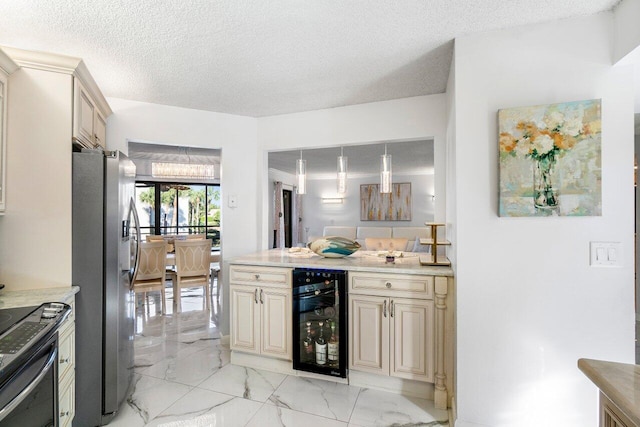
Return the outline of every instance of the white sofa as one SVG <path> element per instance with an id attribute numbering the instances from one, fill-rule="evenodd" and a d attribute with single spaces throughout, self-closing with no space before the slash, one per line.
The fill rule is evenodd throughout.
<path id="1" fill-rule="evenodd" d="M 325 226 L 323 230 L 323 236 L 339 236 L 351 239 L 357 241 L 364 249 L 365 245 L 365 239 L 370 238 L 406 238 L 408 239 L 405 251 L 413 251 L 416 240 L 420 238 L 430 238 L 430 229 L 425 226 L 421 227 L 371 227 L 365 226 L 361 227 L 339 226 Z M 423 250 L 429 247 L 425 246 Z"/>

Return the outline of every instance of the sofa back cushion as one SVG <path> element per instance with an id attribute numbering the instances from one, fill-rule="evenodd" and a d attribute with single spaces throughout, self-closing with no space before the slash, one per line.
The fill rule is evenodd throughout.
<path id="1" fill-rule="evenodd" d="M 325 226 L 323 230 L 323 236 L 333 236 L 344 237 L 352 240 L 356 240 L 356 227 L 344 226 Z"/>
<path id="2" fill-rule="evenodd" d="M 365 238 L 365 249 L 369 251 L 405 251 L 406 249 L 408 240 L 405 238 Z"/>
<path id="3" fill-rule="evenodd" d="M 407 238 L 408 240 L 407 244 L 406 251 L 414 251 L 415 246 L 415 242 L 421 238 L 430 238 L 430 229 L 426 227 L 392 227 L 392 236 L 395 238 Z"/>

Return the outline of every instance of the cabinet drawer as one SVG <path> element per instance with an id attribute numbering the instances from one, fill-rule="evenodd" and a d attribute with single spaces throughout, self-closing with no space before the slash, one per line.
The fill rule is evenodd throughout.
<path id="1" fill-rule="evenodd" d="M 291 288 L 291 274 L 292 270 L 288 268 L 262 267 L 249 266 L 230 266 L 230 282 L 234 284 L 240 284 L 266 286 Z"/>
<path id="2" fill-rule="evenodd" d="M 349 292 L 359 294 L 392 296 L 403 297 L 409 297 L 425 299 L 433 299 L 434 276 L 409 275 L 378 273 L 349 272 Z"/>
<path id="3" fill-rule="evenodd" d="M 58 347 L 59 354 L 58 355 L 58 376 L 61 381 L 68 376 L 70 372 L 73 372 L 75 365 L 75 323 L 67 320 L 60 331 Z"/>

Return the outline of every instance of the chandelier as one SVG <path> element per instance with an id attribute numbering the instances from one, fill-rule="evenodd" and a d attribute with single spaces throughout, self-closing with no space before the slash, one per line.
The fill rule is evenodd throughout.
<path id="1" fill-rule="evenodd" d="M 181 178 L 204 179 L 215 179 L 215 169 L 213 164 L 175 163 L 166 163 L 152 162 L 152 176 L 155 178 Z"/>

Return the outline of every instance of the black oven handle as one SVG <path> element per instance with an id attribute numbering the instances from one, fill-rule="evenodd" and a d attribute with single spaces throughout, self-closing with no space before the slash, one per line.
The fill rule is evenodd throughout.
<path id="1" fill-rule="evenodd" d="M 0 411 L 0 421 L 8 415 L 35 389 L 45 376 L 57 359 L 58 349 L 57 345 L 52 347 L 50 352 L 43 367 L 34 379 L 14 398 L 5 406 Z"/>

